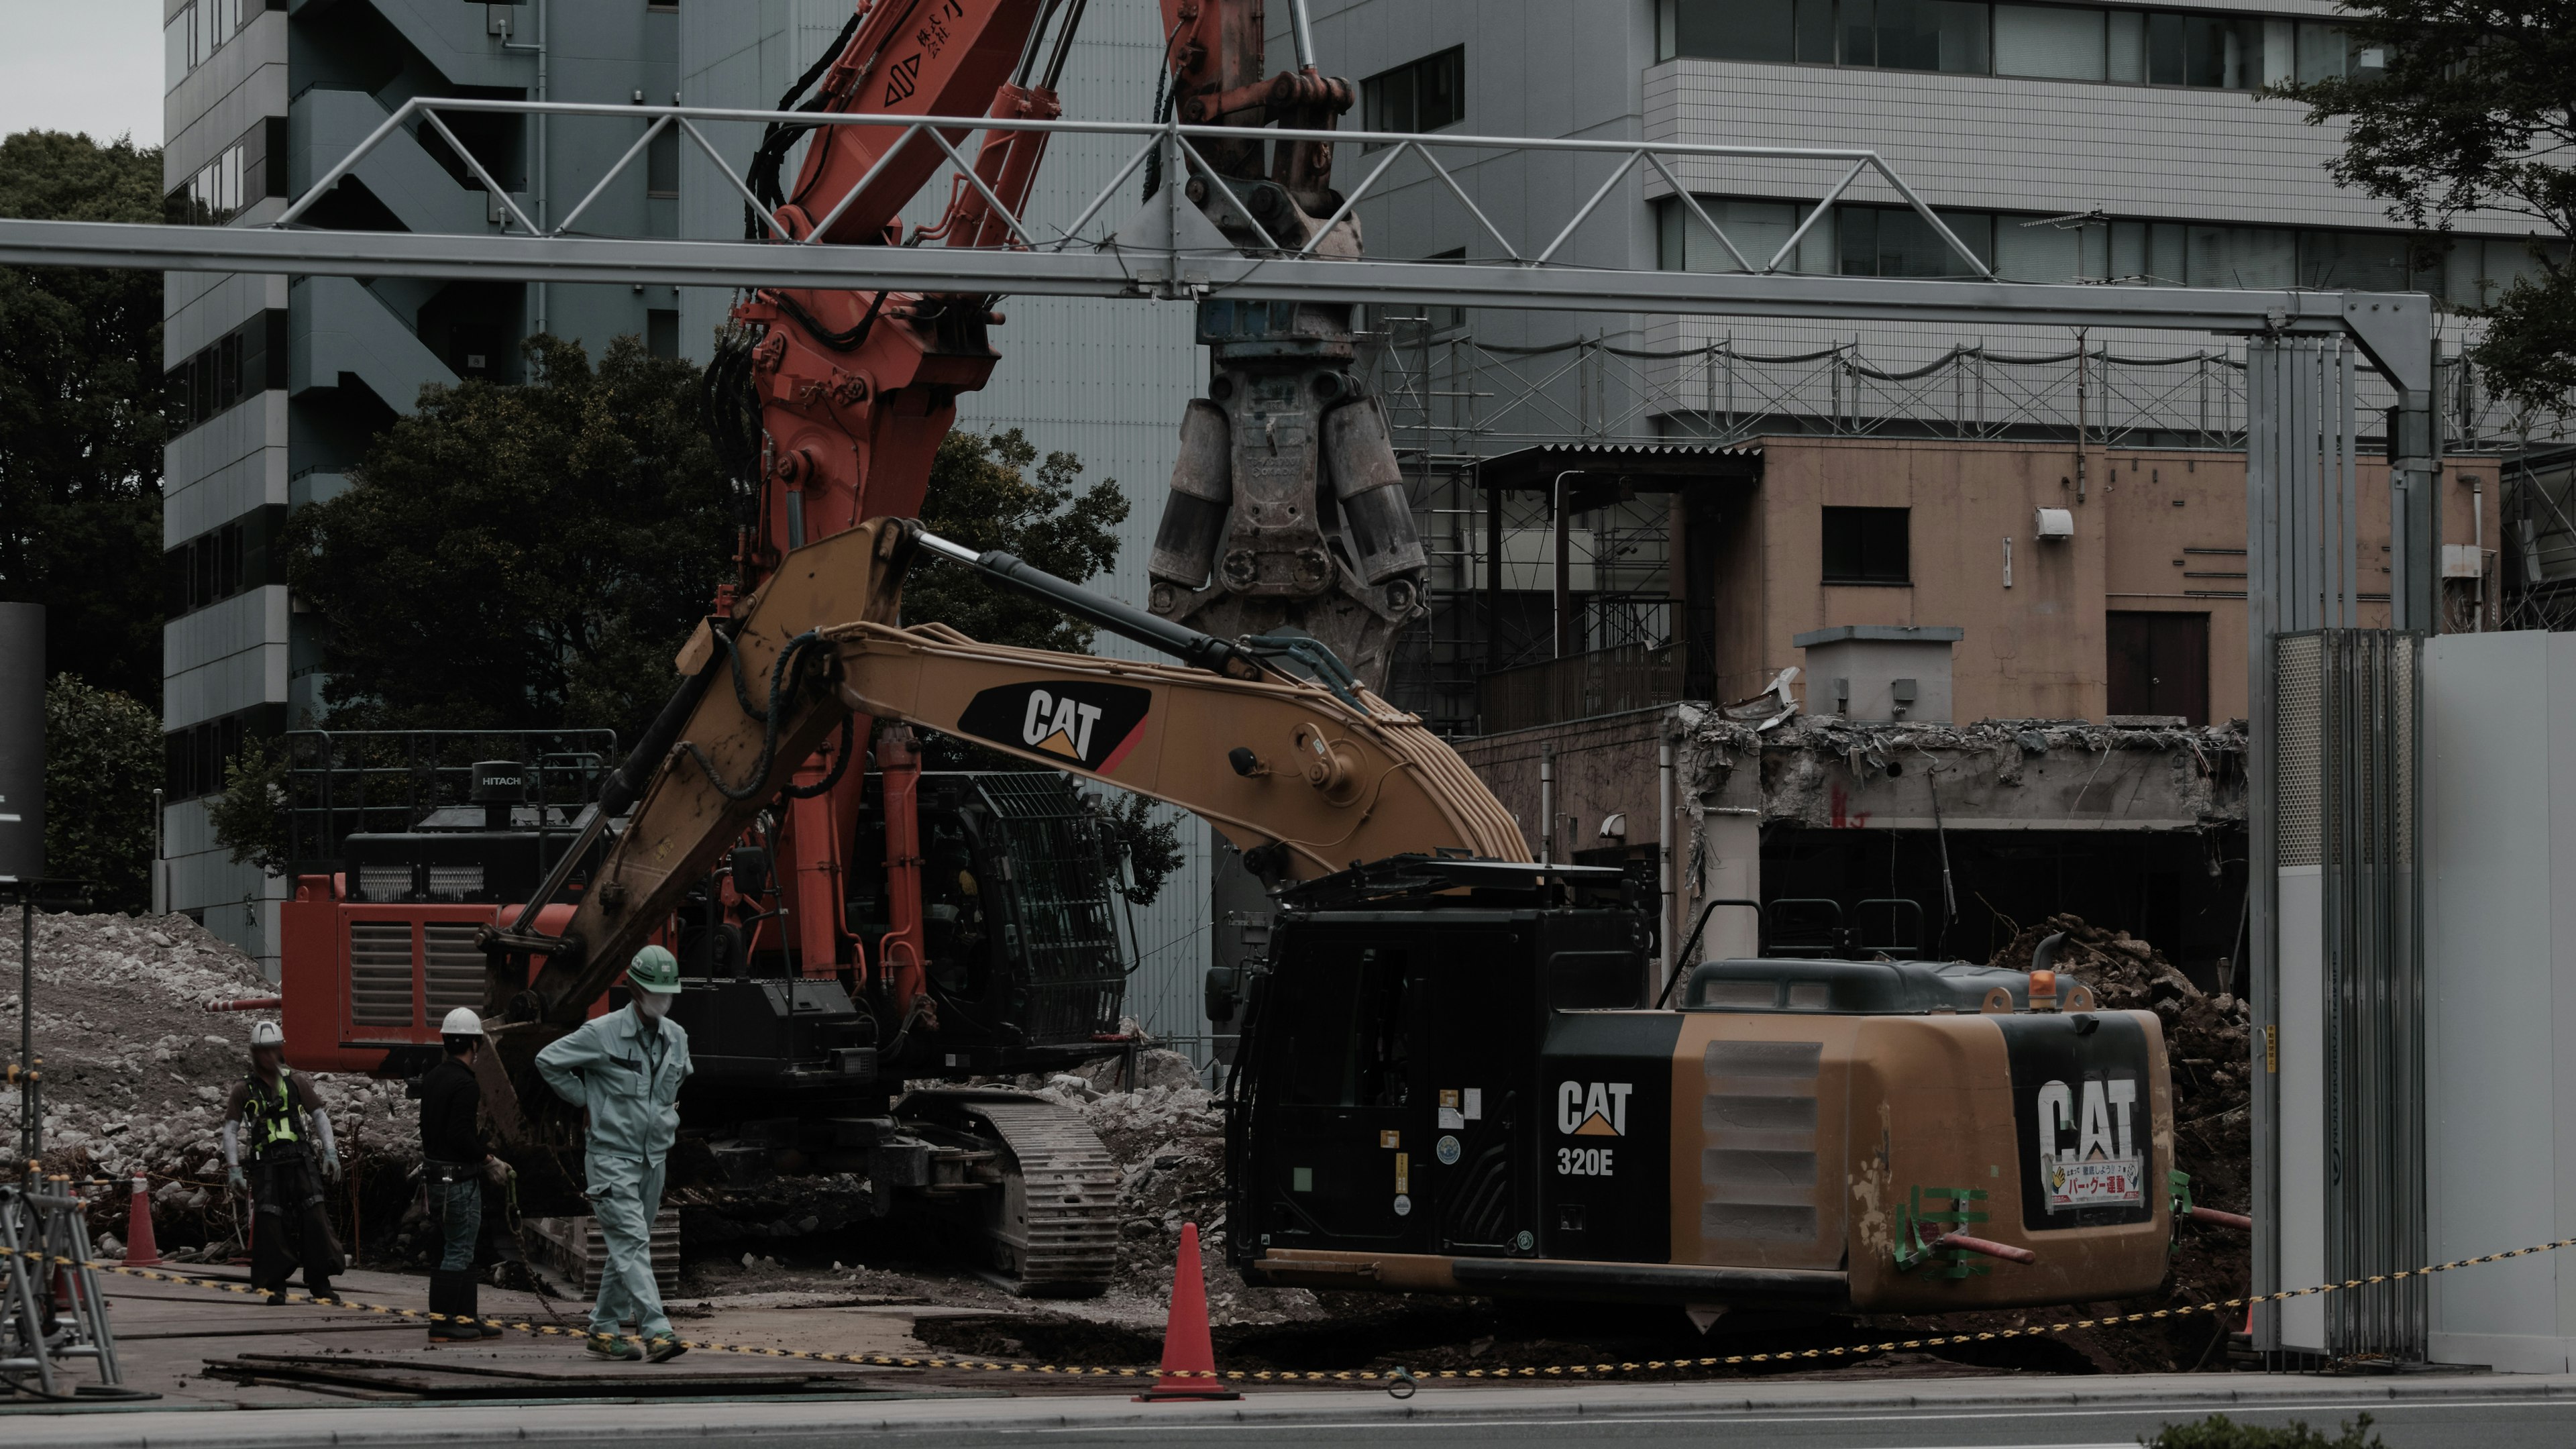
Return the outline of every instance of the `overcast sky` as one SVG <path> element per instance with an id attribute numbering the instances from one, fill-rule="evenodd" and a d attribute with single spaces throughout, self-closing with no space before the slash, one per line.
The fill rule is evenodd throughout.
<path id="1" fill-rule="evenodd" d="M 0 136 L 30 129 L 81 131 L 103 142 L 128 133 L 138 144 L 157 145 L 162 141 L 161 0 L 0 0 Z"/>

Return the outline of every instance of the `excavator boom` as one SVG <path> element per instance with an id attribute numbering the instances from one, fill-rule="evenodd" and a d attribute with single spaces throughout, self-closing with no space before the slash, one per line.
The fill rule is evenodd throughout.
<path id="1" fill-rule="evenodd" d="M 562 938 L 514 1016 L 570 1027 L 778 793 L 795 767 L 859 716 L 910 723 L 1188 809 L 1206 819 L 1279 881 L 1316 879 L 1361 861 L 1408 853 L 1454 852 L 1511 861 L 1527 858 L 1518 825 L 1453 751 L 1411 717 L 1353 683 L 1308 681 L 1245 652 L 1050 578 L 1045 596 L 1081 605 L 1099 620 L 1255 677 L 1175 664 L 1141 663 L 982 644 L 938 623 L 897 627 L 901 581 L 924 537 L 909 520 L 879 519 L 792 552 L 725 630 L 704 624 L 679 659 L 693 703 L 623 831 L 608 847 Z"/>

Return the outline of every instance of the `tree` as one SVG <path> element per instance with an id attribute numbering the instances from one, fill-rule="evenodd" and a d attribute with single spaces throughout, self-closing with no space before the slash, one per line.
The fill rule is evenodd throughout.
<path id="1" fill-rule="evenodd" d="M 732 492 L 697 419 L 698 371 L 685 361 L 653 358 L 633 336 L 613 340 L 595 368 L 581 345 L 541 335 L 525 342 L 527 383 L 476 381 L 424 388 L 417 411 L 396 421 L 365 453 L 350 491 L 297 513 L 289 524 L 290 583 L 323 620 L 328 720 L 339 728 L 613 728 L 630 745 L 671 691 L 672 658 L 731 571 Z"/>
<path id="2" fill-rule="evenodd" d="M 2378 49 L 2386 62 L 2380 71 L 2275 87 L 2273 93 L 2308 103 L 2310 125 L 2341 118 L 2350 122 L 2343 152 L 2328 168 L 2338 183 L 2386 201 L 2391 219 L 2443 233 L 2462 214 L 2484 209 L 2522 216 L 2539 230 L 2531 253 L 2539 263 L 2481 309 L 2488 333 L 2469 353 L 2494 390 L 2535 411 L 2560 409 L 2576 382 L 2576 271 L 2569 266 L 2566 242 L 2576 231 L 2576 111 L 2576 0 L 2352 0 L 2340 21 L 2355 49 Z"/>
<path id="3" fill-rule="evenodd" d="M 1113 565 L 1119 544 L 1115 530 L 1130 509 L 1114 478 L 1076 492 L 1083 466 L 1071 453 L 1051 451 L 1030 475 L 1037 451 L 1017 428 L 990 436 L 964 431 L 949 433 L 937 450 L 920 517 L 927 530 L 981 551 L 1004 549 L 1070 582 L 1084 582 Z M 904 585 L 904 620 L 945 623 L 982 642 L 1037 649 L 1082 652 L 1091 642 L 1094 629 L 1047 604 L 999 588 L 962 570 L 925 562 L 915 567 Z"/>
<path id="4" fill-rule="evenodd" d="M 158 712 L 129 695 L 91 686 L 78 675 L 61 672 L 48 681 L 45 697 L 45 842 L 48 875 L 93 882 L 92 907 L 109 911 L 148 910 L 155 831 L 153 789 L 163 772 L 163 736 Z"/>
<path id="5" fill-rule="evenodd" d="M 157 705 L 161 683 L 161 446 L 167 437 L 162 408 L 162 281 L 150 271 L 0 267 L 0 597 L 47 604 L 49 671 L 74 671 L 108 689 Z M 0 216 L 152 223 L 163 218 L 160 151 L 119 140 L 102 146 L 81 135 L 29 130 L 0 140 Z"/>
<path id="6" fill-rule="evenodd" d="M 1142 906 L 1154 902 L 1167 879 L 1183 864 L 1176 813 L 1143 796 L 1122 791 L 1099 795 L 1086 792 L 1081 797 L 1084 806 L 1096 817 L 1109 844 L 1127 863 L 1130 882 L 1114 887 L 1131 903 Z"/>

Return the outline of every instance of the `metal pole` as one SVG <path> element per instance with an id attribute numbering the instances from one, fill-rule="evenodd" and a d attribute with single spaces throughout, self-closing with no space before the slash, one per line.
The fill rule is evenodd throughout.
<path id="1" fill-rule="evenodd" d="M 1563 658 L 1568 652 L 1570 589 L 1570 547 L 1564 480 L 1583 471 L 1578 469 L 1558 472 L 1552 484 L 1550 498 L 1551 526 L 1553 549 L 1552 625 L 1553 637 L 1551 658 Z"/>
<path id="2" fill-rule="evenodd" d="M 2439 441 L 2434 437 L 2434 395 L 2431 389 L 2402 389 L 2398 406 L 2391 414 L 2393 464 L 2390 471 L 2392 535 L 2391 592 L 2391 626 L 2399 630 L 2432 633 L 2437 631 L 2440 551 L 2438 510 L 2434 506 Z M 2441 344 L 2436 338 L 2432 349 L 2437 363 Z"/>
<path id="3" fill-rule="evenodd" d="M 1313 70 L 1316 52 L 1311 28 L 1308 0 L 1290 0 L 1292 42 L 1300 71 Z"/>
<path id="4" fill-rule="evenodd" d="M 1672 739 L 1668 736 L 1659 743 L 1659 772 L 1657 854 L 1659 901 L 1659 969 L 1656 979 L 1660 981 L 1670 976 L 1674 965 L 1675 942 L 1673 938 L 1676 922 L 1673 909 L 1675 892 L 1672 831 L 1675 808 L 1675 747 Z"/>
<path id="5" fill-rule="evenodd" d="M 27 1076 L 21 1087 L 21 1159 L 31 1184 L 35 1173 L 35 1163 L 41 1155 L 41 1119 L 32 1040 L 32 963 L 34 882 L 19 883 L 22 925 L 21 1036 L 20 1065 Z"/>
<path id="6" fill-rule="evenodd" d="M 1539 860 L 1542 865 L 1552 864 L 1554 827 L 1554 786 L 1553 743 L 1541 745 L 1540 780 L 1540 823 Z"/>

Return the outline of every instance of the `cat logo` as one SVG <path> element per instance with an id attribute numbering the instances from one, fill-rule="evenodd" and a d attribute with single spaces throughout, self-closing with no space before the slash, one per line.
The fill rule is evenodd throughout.
<path id="1" fill-rule="evenodd" d="M 1139 739 L 1152 702 L 1149 690 L 1086 680 L 1050 680 L 992 688 L 976 694 L 957 720 L 958 733 L 1058 758 L 1070 767 L 1097 773 L 1113 771 Z"/>
<path id="2" fill-rule="evenodd" d="M 1557 1094 L 1557 1130 L 1566 1135 L 1617 1137 L 1625 1136 L 1626 1107 L 1634 1086 L 1630 1083 L 1574 1082 L 1560 1082 Z"/>
<path id="3" fill-rule="evenodd" d="M 2037 1096 L 2039 1119 L 2037 1148 L 2040 1161 L 2045 1164 L 2084 1161 L 2129 1160 L 2139 1155 L 2133 1132 L 2132 1116 L 2138 1097 L 2136 1079 L 2130 1078 L 2082 1081 L 2079 1118 L 2077 1093 L 2067 1082 L 2052 1079 L 2041 1087 Z M 2070 1129 L 2079 1135 L 2076 1143 L 2068 1146 L 2064 1136 Z"/>

